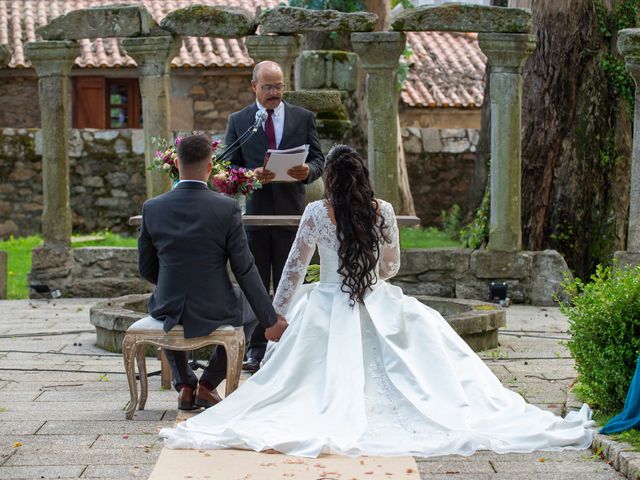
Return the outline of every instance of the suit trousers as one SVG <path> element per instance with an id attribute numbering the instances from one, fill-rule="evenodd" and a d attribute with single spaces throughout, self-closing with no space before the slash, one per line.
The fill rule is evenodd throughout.
<path id="1" fill-rule="evenodd" d="M 269 227 L 267 228 L 247 230 L 247 235 L 249 247 L 254 257 L 257 269 L 265 287 L 268 292 L 275 294 L 288 256 L 296 236 L 297 228 L 281 227 Z M 267 343 L 263 326 L 253 322 L 255 327 L 248 343 L 247 357 L 259 361 L 264 357 Z M 272 291 L 270 285 L 274 286 Z"/>
<path id="2" fill-rule="evenodd" d="M 187 352 L 164 349 L 165 354 L 172 372 L 172 384 L 178 392 L 183 384 L 195 389 L 198 383 L 198 378 L 189 364 Z M 208 363 L 201 376 L 200 380 L 206 387 L 211 389 L 215 388 L 226 378 L 227 360 L 226 353 L 223 346 L 215 346 L 209 359 Z M 234 290 L 237 298 L 241 313 L 241 319 L 245 334 L 245 338 L 249 338 L 255 329 L 258 322 L 245 296 L 238 286 L 234 286 Z"/>

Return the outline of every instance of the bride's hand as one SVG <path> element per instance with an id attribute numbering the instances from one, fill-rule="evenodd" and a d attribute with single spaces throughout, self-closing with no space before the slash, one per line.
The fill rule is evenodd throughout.
<path id="1" fill-rule="evenodd" d="M 279 342 L 280 338 L 288 326 L 288 324 L 284 316 L 278 315 L 276 323 L 272 326 L 265 329 L 265 337 L 269 340 L 275 342 Z"/>

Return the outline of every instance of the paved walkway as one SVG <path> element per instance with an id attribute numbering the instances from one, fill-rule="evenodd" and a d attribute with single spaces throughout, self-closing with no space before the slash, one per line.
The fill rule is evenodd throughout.
<path id="1" fill-rule="evenodd" d="M 129 398 L 121 357 L 95 348 L 95 333 L 89 322 L 89 308 L 95 302 L 85 299 L 60 299 L 48 301 L 0 301 L 0 479 L 85 478 L 147 478 L 163 446 L 156 436 L 159 427 L 172 425 L 176 417 L 176 394 L 171 391 L 160 391 L 159 377 L 150 377 L 147 410 L 137 413 L 134 421 L 126 421 L 124 410 Z M 566 319 L 554 308 L 514 306 L 508 309 L 507 327 L 500 335 L 501 347 L 481 355 L 506 386 L 524 395 L 528 401 L 560 413 L 565 409 L 568 388 L 575 378 L 572 360 L 562 342 L 566 337 Z M 455 456 L 418 460 L 421 478 L 436 480 L 549 480 L 553 479 L 590 480 L 620 479 L 624 478 L 590 451 L 499 455 L 485 452 L 467 458 Z M 159 361 L 148 358 L 148 371 L 159 370 Z M 218 474 L 212 472 L 211 478 L 226 480 Z"/>

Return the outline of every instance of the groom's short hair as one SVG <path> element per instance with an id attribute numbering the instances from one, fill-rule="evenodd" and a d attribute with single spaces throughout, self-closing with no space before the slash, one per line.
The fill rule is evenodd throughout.
<path id="1" fill-rule="evenodd" d="M 199 164 L 211 160 L 212 154 L 211 141 L 206 135 L 191 135 L 193 136 L 183 137 L 177 147 L 177 154 L 181 163 L 186 166 Z"/>

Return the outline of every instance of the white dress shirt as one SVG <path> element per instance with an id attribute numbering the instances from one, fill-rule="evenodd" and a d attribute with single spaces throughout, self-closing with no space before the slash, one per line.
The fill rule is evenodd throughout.
<path id="1" fill-rule="evenodd" d="M 201 183 L 206 186 L 208 187 L 207 183 L 203 181 L 199 180 L 191 179 L 187 179 L 183 180 L 179 180 L 178 184 L 182 183 L 193 182 Z"/>
<path id="2" fill-rule="evenodd" d="M 278 106 L 274 110 L 272 117 L 275 131 L 276 147 L 278 148 L 281 142 L 283 134 L 284 122 L 285 110 L 284 103 L 281 101 Z M 256 100 L 256 104 L 259 111 L 265 111 L 266 114 L 266 108 L 263 106 Z M 263 130 L 265 127 L 266 119 L 262 124 Z"/>

